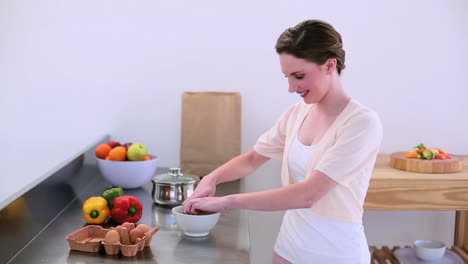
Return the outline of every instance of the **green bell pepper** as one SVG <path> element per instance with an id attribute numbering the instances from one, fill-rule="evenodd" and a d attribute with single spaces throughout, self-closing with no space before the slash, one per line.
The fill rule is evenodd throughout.
<path id="1" fill-rule="evenodd" d="M 115 198 L 119 197 L 124 195 L 123 189 L 119 187 L 117 188 L 112 188 L 105 191 L 104 192 L 102 195 L 103 198 L 107 200 L 109 209 L 112 209 L 113 207 L 113 203 Z"/>

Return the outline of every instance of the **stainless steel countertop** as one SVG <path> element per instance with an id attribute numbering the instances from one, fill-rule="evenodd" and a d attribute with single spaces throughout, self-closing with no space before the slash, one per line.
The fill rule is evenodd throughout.
<path id="1" fill-rule="evenodd" d="M 150 182 L 142 188 L 131 190 L 125 190 L 125 194 L 132 195 L 138 198 L 143 204 L 143 216 L 139 223 L 145 223 L 151 227 L 160 225 L 161 229 L 154 236 L 150 245 L 134 257 L 125 257 L 121 255 L 109 256 L 103 251 L 96 253 L 89 253 L 70 250 L 66 237 L 69 234 L 83 227 L 85 223 L 81 214 L 81 206 L 88 197 L 100 195 L 103 191 L 111 186 L 102 179 L 95 164 L 85 164 L 87 173 L 95 174 L 91 184 L 72 202 L 28 244 L 15 256 L 8 263 L 124 263 L 128 262 L 147 263 L 189 263 L 193 264 L 200 263 L 206 264 L 215 263 L 250 263 L 250 246 L 247 213 L 242 210 L 232 210 L 222 213 L 219 222 L 211 231 L 209 236 L 201 238 L 192 238 L 185 236 L 176 224 L 170 207 L 165 207 L 154 204 L 151 195 L 152 184 Z M 240 192 L 240 181 L 218 185 L 216 196 Z M 165 172 L 169 169 L 158 169 L 158 173 Z"/>

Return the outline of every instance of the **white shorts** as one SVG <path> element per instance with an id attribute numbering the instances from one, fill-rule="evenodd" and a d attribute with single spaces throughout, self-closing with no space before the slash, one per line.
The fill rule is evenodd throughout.
<path id="1" fill-rule="evenodd" d="M 280 231 L 278 235 L 274 250 L 280 256 L 292 263 L 297 264 L 311 264 L 315 263 L 320 264 L 324 263 L 329 264 L 370 264 L 370 255 L 367 242 L 362 224 L 349 222 L 339 221 L 325 217 L 309 209 L 293 209 L 286 212 L 284 216 Z"/>

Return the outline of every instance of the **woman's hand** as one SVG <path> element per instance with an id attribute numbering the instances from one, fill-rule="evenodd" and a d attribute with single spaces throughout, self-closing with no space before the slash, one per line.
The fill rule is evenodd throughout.
<path id="1" fill-rule="evenodd" d="M 224 196 L 222 197 L 212 197 L 196 198 L 192 199 L 186 203 L 184 207 L 184 213 L 191 214 L 199 214 L 200 211 L 213 212 L 222 212 L 230 209 L 231 201 L 230 196 Z M 187 212 L 185 212 L 185 209 L 187 209 Z"/>
<path id="2" fill-rule="evenodd" d="M 187 214 L 190 214 L 190 209 L 188 205 L 194 199 L 214 196 L 216 191 L 216 185 L 215 181 L 210 178 L 209 175 L 208 175 L 203 178 L 202 179 L 196 188 L 193 194 L 186 200 L 182 203 L 183 208 L 183 212 Z"/>

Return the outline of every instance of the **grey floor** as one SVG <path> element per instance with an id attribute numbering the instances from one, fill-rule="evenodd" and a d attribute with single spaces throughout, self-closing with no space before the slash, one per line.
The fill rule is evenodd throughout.
<path id="1" fill-rule="evenodd" d="M 380 247 L 384 245 L 391 246 L 411 245 L 414 240 L 421 239 L 431 239 L 443 241 L 450 247 L 453 243 L 455 216 L 454 211 L 364 211 L 363 223 L 366 235 L 369 245 L 374 245 Z M 271 263 L 272 259 L 272 252 L 281 223 L 284 211 L 276 212 L 268 212 L 248 211 L 251 248 L 251 264 L 264 264 Z M 241 182 L 244 192 L 252 192 L 266 190 L 281 187 L 280 174 L 281 164 L 277 161 L 270 161 L 252 174 L 243 179 Z"/>

